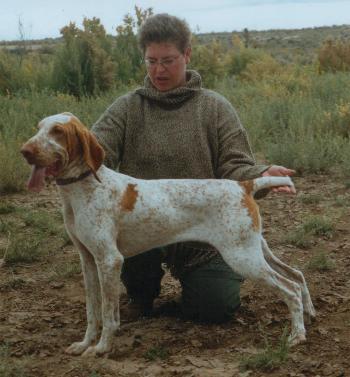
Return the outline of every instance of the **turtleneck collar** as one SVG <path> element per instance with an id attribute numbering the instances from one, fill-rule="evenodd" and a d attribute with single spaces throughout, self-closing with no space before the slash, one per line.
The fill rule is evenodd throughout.
<path id="1" fill-rule="evenodd" d="M 142 96 L 155 101 L 168 105 L 181 103 L 192 97 L 197 91 L 201 89 L 201 77 L 198 72 L 189 69 L 186 73 L 186 83 L 185 85 L 168 91 L 162 92 L 156 89 L 152 84 L 150 79 L 148 75 L 145 77 L 144 86 L 135 90 L 135 92 Z"/>

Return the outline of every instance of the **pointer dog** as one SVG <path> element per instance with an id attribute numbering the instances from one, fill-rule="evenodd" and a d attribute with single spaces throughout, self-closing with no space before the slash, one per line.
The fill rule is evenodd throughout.
<path id="1" fill-rule="evenodd" d="M 66 351 L 71 354 L 87 356 L 106 353 L 111 350 L 114 333 L 120 325 L 119 310 L 119 297 L 120 275 L 124 258 L 132 256 L 153 248 L 182 241 L 200 241 L 212 244 L 221 254 L 226 263 L 241 276 L 266 284 L 278 292 L 289 308 L 291 319 L 290 344 L 295 345 L 305 340 L 304 313 L 311 317 L 315 316 L 315 311 L 302 273 L 286 265 L 273 255 L 262 235 L 259 209 L 252 196 L 260 189 L 293 184 L 289 177 L 264 177 L 242 182 L 220 179 L 199 180 L 181 179 L 141 180 L 112 171 L 103 165 L 104 151 L 95 138 L 73 114 L 63 113 L 47 117 L 38 123 L 38 133 L 23 145 L 21 152 L 29 164 L 33 165 L 32 172 L 28 185 L 31 190 L 38 191 L 43 188 L 45 176 L 52 176 L 56 179 L 63 205 L 64 220 L 68 233 L 79 252 L 83 270 L 86 292 L 87 327 L 83 341 L 72 344 Z M 101 327 L 102 331 L 98 343 L 94 344 Z"/>

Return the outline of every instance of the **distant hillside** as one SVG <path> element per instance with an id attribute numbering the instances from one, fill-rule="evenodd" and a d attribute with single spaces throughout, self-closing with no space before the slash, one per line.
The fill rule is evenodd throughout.
<path id="1" fill-rule="evenodd" d="M 291 54 L 300 56 L 300 60 L 309 61 L 313 58 L 315 53 L 325 40 L 330 39 L 350 40 L 350 25 L 340 25 L 342 26 L 321 27 L 297 29 L 286 29 L 259 31 L 245 29 L 245 31 L 241 32 L 209 33 L 197 34 L 197 38 L 200 43 L 210 43 L 211 40 L 215 39 L 219 41 L 226 47 L 232 46 L 232 40 L 233 36 L 238 36 L 247 46 L 265 49 L 273 55 L 282 59 L 285 58 L 289 60 Z"/>
<path id="2" fill-rule="evenodd" d="M 329 38 L 334 39 L 350 39 L 350 25 L 340 25 L 342 26 L 321 27 L 298 29 L 282 29 L 261 31 L 249 30 L 245 29 L 249 32 L 237 32 L 233 31 L 232 33 L 213 33 L 197 34 L 199 41 L 205 43 L 214 38 L 218 39 L 224 43 L 231 43 L 232 35 L 238 35 L 243 41 L 248 34 L 250 46 L 255 46 L 272 49 L 277 47 L 282 48 L 317 48 L 321 45 L 323 41 Z"/>
<path id="3" fill-rule="evenodd" d="M 299 61 L 304 62 L 308 62 L 312 60 L 315 53 L 325 40 L 332 39 L 350 40 L 350 25 L 340 25 L 342 26 L 321 27 L 298 29 L 281 29 L 261 31 L 251 30 L 246 30 L 242 32 L 200 33 L 196 34 L 197 42 L 206 44 L 215 39 L 221 42 L 226 49 L 232 47 L 232 38 L 237 35 L 247 46 L 255 48 L 261 48 L 266 50 L 276 57 L 282 59 L 290 60 L 292 54 L 294 59 L 299 56 Z M 40 40 L 14 41 L 0 41 L 0 48 L 4 48 L 15 51 L 24 47 L 30 50 L 41 50 L 48 53 L 52 52 L 54 48 L 63 39 L 59 38 L 48 38 Z"/>

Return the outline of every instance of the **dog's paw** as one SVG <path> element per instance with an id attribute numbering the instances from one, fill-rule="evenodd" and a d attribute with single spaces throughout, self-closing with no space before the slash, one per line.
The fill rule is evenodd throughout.
<path id="1" fill-rule="evenodd" d="M 106 353 L 110 351 L 110 349 L 107 345 L 99 343 L 95 346 L 91 346 L 86 349 L 86 351 L 81 355 L 84 357 L 92 357 L 101 356 Z"/>
<path id="2" fill-rule="evenodd" d="M 306 337 L 304 333 L 299 333 L 297 334 L 291 334 L 288 339 L 289 346 L 292 347 L 296 346 L 297 345 L 305 342 L 306 341 Z"/>
<path id="3" fill-rule="evenodd" d="M 81 355 L 89 346 L 90 345 L 86 342 L 82 341 L 83 342 L 76 342 L 70 345 L 65 351 L 65 353 L 72 355 Z"/>
<path id="4" fill-rule="evenodd" d="M 305 304 L 304 309 L 304 314 L 305 322 L 308 326 L 309 325 L 315 321 L 316 317 L 316 311 L 313 305 L 311 300 L 310 300 Z"/>
<path id="5" fill-rule="evenodd" d="M 304 319 L 305 317 L 305 323 L 308 325 L 310 325 L 316 321 L 316 313 L 311 314 L 309 313 L 305 313 Z"/>

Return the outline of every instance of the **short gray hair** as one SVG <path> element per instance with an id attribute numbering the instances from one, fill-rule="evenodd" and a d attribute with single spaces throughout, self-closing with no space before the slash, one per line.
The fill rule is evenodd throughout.
<path id="1" fill-rule="evenodd" d="M 178 48 L 180 52 L 184 53 L 186 49 L 191 46 L 191 32 L 189 26 L 186 21 L 165 13 L 150 16 L 144 21 L 139 30 L 138 36 L 139 45 L 143 55 L 148 45 L 152 43 L 173 43 Z"/>

